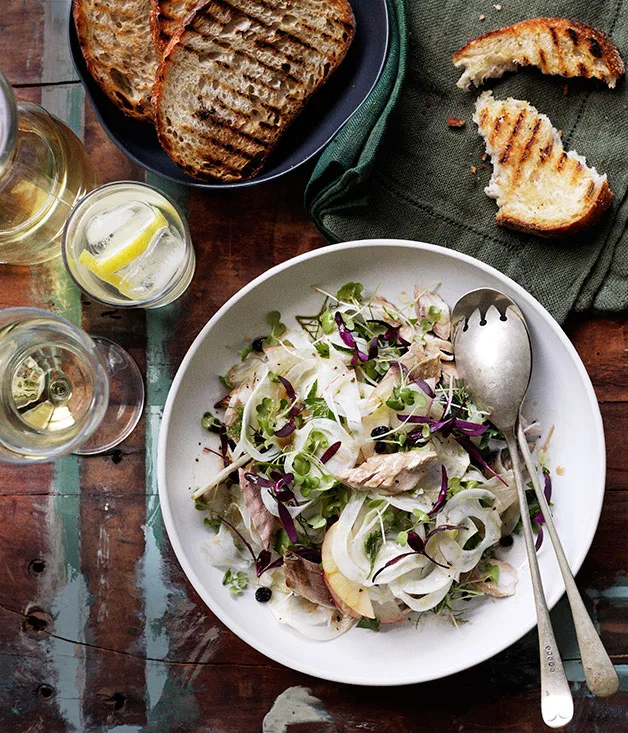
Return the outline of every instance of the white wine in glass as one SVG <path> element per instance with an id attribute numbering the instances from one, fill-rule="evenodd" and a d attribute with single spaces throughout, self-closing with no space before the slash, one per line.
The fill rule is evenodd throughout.
<path id="1" fill-rule="evenodd" d="M 36 308 L 13 308 L 0 311 L 0 460 L 16 463 L 30 463 L 46 461 L 71 452 L 85 454 L 100 453 L 116 445 L 129 435 L 138 422 L 144 404 L 144 386 L 138 367 L 126 351 L 107 339 L 88 336 L 84 331 L 60 316 Z"/>

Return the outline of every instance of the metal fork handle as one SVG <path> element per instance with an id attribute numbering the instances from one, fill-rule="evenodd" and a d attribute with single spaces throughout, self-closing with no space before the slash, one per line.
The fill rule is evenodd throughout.
<path id="1" fill-rule="evenodd" d="M 541 708 L 543 720 L 549 727 L 558 728 L 567 725 L 573 717 L 574 706 L 570 688 L 565 673 L 554 634 L 544 593 L 536 552 L 518 451 L 515 435 L 516 429 L 504 431 L 513 467 L 520 508 L 526 549 L 530 571 L 537 617 L 540 657 L 541 683 Z"/>
<path id="2" fill-rule="evenodd" d="M 548 503 L 538 477 L 523 429 L 519 426 L 518 439 L 521 452 L 533 485 L 558 562 L 561 571 L 570 605 L 586 681 L 591 692 L 600 697 L 608 697 L 619 690 L 619 677 L 605 649 L 585 606 L 574 579 L 557 532 Z"/>

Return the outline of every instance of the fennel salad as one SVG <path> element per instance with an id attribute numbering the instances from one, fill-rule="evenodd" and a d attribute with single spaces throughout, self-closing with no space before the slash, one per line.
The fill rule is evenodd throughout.
<path id="1" fill-rule="evenodd" d="M 222 381 L 226 395 L 202 416 L 202 426 L 216 437 L 208 449 L 219 456 L 223 467 L 208 484 L 191 494 L 211 534 L 204 547 L 211 564 L 224 572 L 223 585 L 234 597 L 249 591 L 269 607 L 277 620 L 316 640 L 329 640 L 355 625 L 376 631 L 384 624 L 418 620 L 427 612 L 461 620 L 466 601 L 481 595 L 500 597 L 515 594 L 518 575 L 512 566 L 495 556 L 497 548 L 510 546 L 520 520 L 515 483 L 504 438 L 473 403 L 458 378 L 453 353 L 449 307 L 436 292 L 419 288 L 396 305 L 375 293 L 368 295 L 361 283 L 348 282 L 334 294 L 315 287 L 322 297 L 318 314 L 296 317 L 296 327 L 287 328 L 278 312 L 267 314 L 268 333 L 247 345 Z M 542 540 L 542 516 L 532 500 L 531 513 L 539 545 Z M 531 422 L 525 429 L 531 445 L 540 438 L 540 425 Z M 547 498 L 552 490 L 549 471 L 543 466 Z M 537 461 L 544 466 L 542 451 L 537 450 Z"/>

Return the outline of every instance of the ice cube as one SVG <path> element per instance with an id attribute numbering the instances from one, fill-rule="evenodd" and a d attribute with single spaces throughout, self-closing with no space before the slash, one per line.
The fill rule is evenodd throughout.
<path id="1" fill-rule="evenodd" d="M 86 227 L 87 251 L 95 257 L 106 255 L 108 256 L 138 236 L 155 222 L 159 215 L 158 211 L 151 206 L 141 201 L 134 200 L 120 204 L 109 210 L 95 216 L 90 220 Z"/>
<path id="2" fill-rule="evenodd" d="M 143 255 L 122 270 L 117 273 L 122 279 L 124 287 L 123 291 L 126 296 L 135 300 L 145 300 L 156 296 L 164 290 L 183 265 L 185 260 L 185 243 L 179 234 L 172 227 L 160 229 L 153 238 Z"/>

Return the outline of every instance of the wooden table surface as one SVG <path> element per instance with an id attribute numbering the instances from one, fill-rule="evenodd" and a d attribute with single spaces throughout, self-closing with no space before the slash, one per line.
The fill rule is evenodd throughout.
<path id="1" fill-rule="evenodd" d="M 85 99 L 69 59 L 66 43 L 68 0 L 4 0 L 0 9 L 0 64 L 21 97 L 37 101 L 66 121 L 82 137 L 104 180 L 144 179 L 173 193 L 187 208 L 199 265 L 189 293 L 175 305 L 156 311 L 119 311 L 87 301 L 69 282 L 60 259 L 36 268 L 0 268 L 0 307 L 34 305 L 66 315 L 91 332 L 109 336 L 132 352 L 146 377 L 147 407 L 138 428 L 127 441 L 107 455 L 85 458 L 69 456 L 48 465 L 0 469 L 0 731 L 50 733 L 61 731 L 212 731 L 223 733 L 278 732 L 520 731 L 541 731 L 536 632 L 480 666 L 441 681 L 408 687 L 373 689 L 328 683 L 290 670 L 258 654 L 223 626 L 202 603 L 182 573 L 165 534 L 159 507 L 154 467 L 160 418 L 171 380 L 189 344 L 212 314 L 247 282 L 271 266 L 325 243 L 303 211 L 302 196 L 307 169 L 262 186 L 231 192 L 187 191 L 145 174 L 107 139 Z M 551 613 L 576 702 L 571 731 L 628 731 L 628 320 L 585 318 L 567 329 L 592 377 L 604 419 L 608 448 L 607 491 L 599 529 L 578 580 L 621 678 L 621 691 L 609 700 L 595 700 L 586 688 L 565 600 Z"/>

